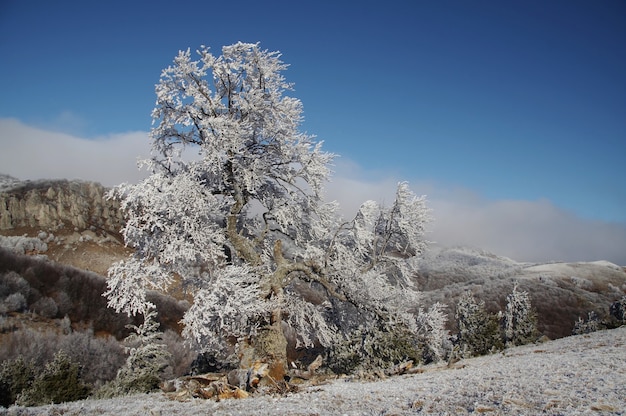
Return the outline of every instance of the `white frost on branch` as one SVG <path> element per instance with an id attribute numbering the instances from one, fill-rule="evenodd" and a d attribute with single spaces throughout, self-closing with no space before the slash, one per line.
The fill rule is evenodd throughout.
<path id="1" fill-rule="evenodd" d="M 261 298 L 258 279 L 250 268 L 246 266 L 229 266 L 216 270 L 206 289 L 199 290 L 195 295 L 193 304 L 184 317 L 182 322 L 185 326 L 182 334 L 194 343 L 200 351 L 218 351 L 222 350 L 228 337 L 243 338 L 255 335 L 264 315 L 268 315 L 275 305 L 271 302 Z"/>
<path id="2" fill-rule="evenodd" d="M 302 102 L 286 94 L 292 89 L 281 74 L 287 67 L 278 53 L 262 50 L 258 44 L 239 43 L 224 47 L 220 56 L 213 55 L 206 46 L 201 48 L 195 60 L 189 50 L 181 51 L 163 72 L 156 88 L 157 102 L 153 112 L 152 157 L 142 162 L 152 175 L 136 185 L 121 185 L 110 196 L 119 199 L 128 219 L 123 232 L 126 244 L 136 250 L 130 258 L 109 269 L 109 305 L 130 315 L 142 311 L 147 289 L 167 290 L 176 278 L 194 297 L 194 303 L 183 319 L 185 334 L 205 349 L 219 345 L 227 338 L 253 338 L 257 329 L 285 322 L 294 327 L 300 343 L 328 345 L 338 330 L 328 319 L 334 312 L 309 302 L 291 284 L 295 279 L 321 288 L 327 297 L 352 304 L 376 321 L 401 322 L 416 332 L 416 323 L 409 311 L 419 303 L 412 276 L 416 269 L 414 259 L 425 250 L 424 226 L 430 219 L 424 198 L 413 194 L 406 183 L 399 183 L 395 200 L 389 208 L 372 201 L 366 202 L 352 220 L 339 217 L 337 204 L 323 201 L 323 191 L 334 155 L 323 151 L 321 142 L 299 131 L 302 115 Z"/>
<path id="3" fill-rule="evenodd" d="M 303 301 L 301 297 L 287 290 L 285 304 L 286 320 L 289 325 L 296 330 L 298 337 L 296 341 L 296 347 L 314 347 L 316 339 L 324 347 L 330 346 L 335 340 L 337 333 L 337 328 L 328 322 L 324 316 L 325 304 L 315 305 L 309 302 Z"/>
<path id="4" fill-rule="evenodd" d="M 428 311 L 424 311 L 420 307 L 416 319 L 417 323 L 416 327 L 421 341 L 428 347 L 434 359 L 439 360 L 445 359 L 450 350 L 450 343 L 449 332 L 446 328 L 447 317 L 444 311 L 447 306 L 437 302 L 429 308 Z"/>
<path id="5" fill-rule="evenodd" d="M 116 312 L 123 312 L 129 315 L 135 315 L 156 306 L 146 300 L 147 291 L 158 287 L 171 280 L 171 276 L 159 266 L 156 262 L 135 257 L 132 257 L 127 260 L 118 262 L 111 266 L 108 271 L 109 277 L 107 281 L 108 289 L 103 295 L 109 298 L 108 306 L 116 310 Z"/>

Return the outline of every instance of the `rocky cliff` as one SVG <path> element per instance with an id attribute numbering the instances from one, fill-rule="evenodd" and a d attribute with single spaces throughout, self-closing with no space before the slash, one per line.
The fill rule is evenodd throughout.
<path id="1" fill-rule="evenodd" d="M 4 189 L 0 194 L 0 230 L 12 230 L 24 228 L 37 228 L 48 231 L 57 231 L 61 229 L 101 231 L 111 234 L 117 234 L 122 226 L 123 218 L 116 201 L 108 200 L 105 196 L 107 189 L 97 183 L 59 180 L 55 181 L 12 182 L 6 181 Z"/>
<path id="2" fill-rule="evenodd" d="M 61 180 L 22 181 L 0 174 L 0 246 L 19 254 L 33 254 L 44 255 L 50 260 L 106 275 L 108 268 L 115 262 L 127 256 L 131 251 L 124 247 L 119 232 L 123 225 L 123 218 L 118 202 L 106 198 L 107 189 L 97 183 Z"/>

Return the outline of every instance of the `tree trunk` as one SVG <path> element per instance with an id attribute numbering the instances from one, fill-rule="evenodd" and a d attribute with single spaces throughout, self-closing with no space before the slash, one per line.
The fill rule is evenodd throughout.
<path id="1" fill-rule="evenodd" d="M 269 375 L 275 381 L 283 381 L 286 372 L 287 358 L 287 341 L 282 328 L 280 321 L 264 327 L 260 330 L 258 335 L 254 340 L 254 354 L 257 360 L 267 363 L 269 367 Z"/>
<path id="2" fill-rule="evenodd" d="M 278 267 L 273 274 L 268 275 L 262 280 L 261 285 L 268 292 L 263 294 L 264 297 L 273 297 L 278 307 L 272 311 L 270 324 L 260 329 L 257 335 L 252 341 L 254 361 L 261 361 L 267 363 L 269 367 L 269 376 L 275 381 L 283 381 L 287 367 L 287 341 L 282 328 L 282 308 L 285 301 L 284 296 L 283 281 L 287 273 L 286 264 L 281 251 L 281 241 L 277 240 L 274 247 L 274 258 Z"/>
<path id="3" fill-rule="evenodd" d="M 271 380 L 267 377 L 261 380 L 262 384 L 266 383 L 273 386 L 273 382 L 283 381 L 287 368 L 287 341 L 280 323 L 275 323 L 260 329 L 256 337 L 255 337 L 240 350 L 240 361 L 239 365 L 241 369 L 248 370 L 257 367 L 259 363 L 263 363 L 267 364 L 267 375 L 271 376 Z"/>
<path id="4" fill-rule="evenodd" d="M 272 298 L 277 306 L 271 313 L 270 322 L 259 330 L 257 334 L 240 354 L 240 368 L 245 369 L 253 368 L 255 364 L 261 362 L 268 365 L 268 377 L 260 382 L 269 384 L 283 380 L 287 369 L 287 340 L 282 329 L 282 308 L 285 301 L 284 296 L 283 281 L 288 271 L 285 266 L 287 263 L 284 259 L 281 252 L 281 243 L 279 239 L 275 244 L 274 251 L 277 268 L 274 273 L 268 274 L 262 277 L 260 283 L 263 298 Z M 238 251 L 245 253 L 245 244 L 235 245 Z M 242 242 L 231 238 L 231 241 Z"/>

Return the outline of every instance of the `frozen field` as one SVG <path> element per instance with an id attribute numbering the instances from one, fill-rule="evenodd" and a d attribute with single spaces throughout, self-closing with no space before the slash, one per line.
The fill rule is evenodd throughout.
<path id="1" fill-rule="evenodd" d="M 562 339 L 542 344 L 535 344 L 510 349 L 495 355 L 465 360 L 454 364 L 452 369 L 441 366 L 426 366 L 423 373 L 396 377 L 374 382 L 338 380 L 321 385 L 309 387 L 287 397 L 260 396 L 241 400 L 176 402 L 168 399 L 161 393 L 133 396 L 108 400 L 90 400 L 44 407 L 3 409 L 0 414 L 17 415 L 173 415 L 400 415 L 423 414 L 495 414 L 518 415 L 557 414 L 576 415 L 626 414 L 626 326 L 618 329 Z"/>

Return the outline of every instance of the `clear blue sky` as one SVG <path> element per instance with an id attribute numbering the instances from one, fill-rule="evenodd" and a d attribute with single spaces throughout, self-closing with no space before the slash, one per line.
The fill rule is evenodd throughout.
<path id="1" fill-rule="evenodd" d="M 285 76 L 296 85 L 294 95 L 303 101 L 306 119 L 304 129 L 325 141 L 325 148 L 363 167 L 362 175 L 388 174 L 414 181 L 424 181 L 444 189 L 464 188 L 487 200 L 548 201 L 556 207 L 585 219 L 626 224 L 626 4 L 623 0 L 437 1 L 250 1 L 224 2 L 202 1 L 32 1 L 0 0 L 0 118 L 15 118 L 26 125 L 66 132 L 86 139 L 118 133 L 149 130 L 154 99 L 154 87 L 163 68 L 170 64 L 178 50 L 208 45 L 218 54 L 221 46 L 239 41 L 260 42 L 263 48 L 282 51 L 284 61 L 291 65 Z"/>

